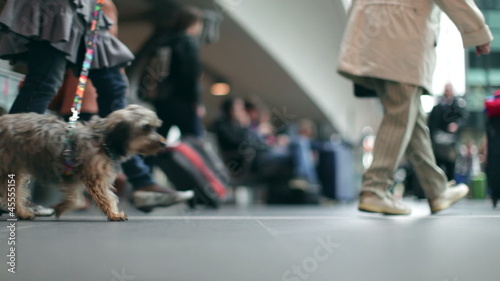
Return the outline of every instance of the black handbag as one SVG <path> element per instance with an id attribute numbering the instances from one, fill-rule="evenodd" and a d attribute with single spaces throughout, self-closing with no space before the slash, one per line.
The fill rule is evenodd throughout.
<path id="1" fill-rule="evenodd" d="M 433 148 L 436 155 L 442 158 L 450 161 L 454 161 L 457 157 L 456 145 L 457 141 L 457 135 L 452 133 L 445 132 L 441 130 L 437 130 L 433 135 Z"/>

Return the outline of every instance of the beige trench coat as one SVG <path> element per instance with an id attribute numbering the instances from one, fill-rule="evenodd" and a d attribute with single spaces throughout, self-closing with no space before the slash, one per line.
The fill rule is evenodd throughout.
<path id="1" fill-rule="evenodd" d="M 372 88 L 367 77 L 377 78 L 420 86 L 430 93 L 432 86 L 432 78 L 436 62 L 435 49 L 439 32 L 439 23 L 441 10 L 446 13 L 458 28 L 461 33 L 464 47 L 471 47 L 491 42 L 493 38 L 481 12 L 477 7 L 473 0 L 353 0 L 341 47 L 338 70 L 340 74 L 368 88 Z"/>

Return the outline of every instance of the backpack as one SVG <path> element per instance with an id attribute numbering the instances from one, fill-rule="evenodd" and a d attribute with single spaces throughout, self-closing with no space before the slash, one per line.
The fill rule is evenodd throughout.
<path id="1" fill-rule="evenodd" d="M 168 84 L 167 78 L 170 72 L 171 54 L 172 50 L 170 46 L 163 46 L 155 49 L 152 53 L 146 60 L 146 64 L 138 82 L 137 96 L 140 100 L 151 103 L 154 103 L 161 100 L 165 100 L 168 96 L 170 91 Z"/>

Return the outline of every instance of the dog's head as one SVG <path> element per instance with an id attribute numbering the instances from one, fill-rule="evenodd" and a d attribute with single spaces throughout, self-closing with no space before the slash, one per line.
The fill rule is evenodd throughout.
<path id="1" fill-rule="evenodd" d="M 165 148 L 165 139 L 155 131 L 161 125 L 161 121 L 154 112 L 139 105 L 128 105 L 126 108 L 115 111 L 104 119 L 100 121 L 101 125 L 101 129 L 104 136 L 103 140 L 110 152 L 121 157 L 128 157 L 136 154 L 147 155 L 153 155 Z"/>

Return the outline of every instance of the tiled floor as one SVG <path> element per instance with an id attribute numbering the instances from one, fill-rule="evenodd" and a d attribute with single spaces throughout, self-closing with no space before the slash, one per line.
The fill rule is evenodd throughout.
<path id="1" fill-rule="evenodd" d="M 83 213 L 70 213 L 59 220 L 48 218 L 16 222 L 16 274 L 7 273 L 8 236 L 6 216 L 0 218 L 0 280 L 41 281 L 145 281 L 156 280 L 251 281 L 298 280 L 387 281 L 500 281 L 500 210 L 493 210 L 487 201 L 464 201 L 439 215 L 429 216 L 426 202 L 409 201 L 415 212 L 409 217 L 393 217 L 359 213 L 354 203 L 319 207 L 263 207 L 245 208 L 225 207 L 217 211 L 206 210 L 191 212 L 180 206 L 157 210 L 146 216 L 124 204 L 122 206 L 131 217 L 127 222 L 109 222 L 95 210 Z"/>

